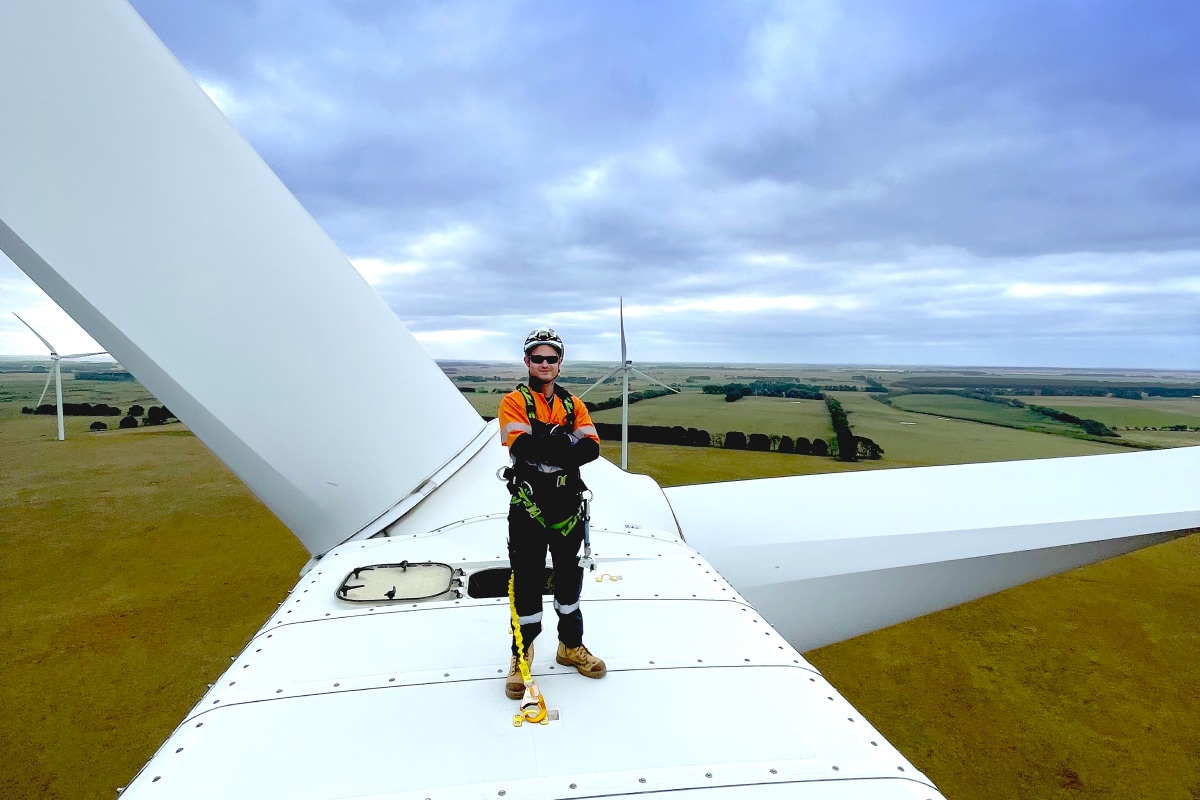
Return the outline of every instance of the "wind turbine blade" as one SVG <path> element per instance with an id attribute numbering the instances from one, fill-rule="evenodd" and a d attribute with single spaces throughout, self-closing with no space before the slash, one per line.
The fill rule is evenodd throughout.
<path id="1" fill-rule="evenodd" d="M 128 4 L 75 1 L 66 4 L 0 3 L 0 132 L 0 249 L 182 421 L 317 555 L 360 532 L 368 534 L 411 508 L 444 481 L 443 469 L 492 441 L 482 420 L 391 310 Z M 361 413 L 330 413 L 345 406 L 345 374 L 371 374 L 373 395 L 387 398 L 388 414 L 365 423 Z M 302 360 L 261 358 L 269 352 L 303 353 Z"/>
<path id="2" fill-rule="evenodd" d="M 107 351 L 98 351 L 100 352 L 83 353 L 73 354 L 60 356 L 60 359 L 65 360 L 74 359 L 107 354 Z"/>
<path id="3" fill-rule="evenodd" d="M 47 375 L 47 379 L 42 392 L 36 405 L 34 410 L 41 405 L 48 390 L 51 382 L 54 378 L 56 362 L 52 362 L 51 367 Z"/>
<path id="4" fill-rule="evenodd" d="M 627 361 L 627 352 L 625 334 L 623 322 L 623 297 L 619 299 L 620 328 L 621 360 L 623 366 Z"/>
<path id="5" fill-rule="evenodd" d="M 1200 472 L 1200 446 L 1138 453 L 816 475 L 664 488 L 685 538 L 800 651 L 820 647 L 1043 577 L 1170 539 L 1200 525 L 1200 498 L 1194 479 Z M 1047 491 L 1048 486 L 1088 487 L 1087 492 Z"/>
<path id="6" fill-rule="evenodd" d="M 674 388 L 648 375 L 633 367 L 628 368 L 633 372 L 645 379 L 661 386 L 675 393 L 681 393 L 680 390 Z"/>
<path id="7" fill-rule="evenodd" d="M 52 355 L 57 355 L 56 349 L 27 322 L 17 314 L 14 311 L 14 315 L 38 338 L 49 350 Z"/>
<path id="8" fill-rule="evenodd" d="M 587 394 L 593 389 L 597 387 L 614 376 L 617 372 L 621 370 L 622 364 L 612 369 L 578 396 L 581 398 Z"/>

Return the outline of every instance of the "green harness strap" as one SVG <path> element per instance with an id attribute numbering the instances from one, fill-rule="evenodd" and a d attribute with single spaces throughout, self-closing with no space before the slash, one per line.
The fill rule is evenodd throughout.
<path id="1" fill-rule="evenodd" d="M 548 525 L 540 510 L 526 489 L 527 484 L 517 484 L 509 504 L 523 506 L 532 519 L 539 523 L 543 527 L 548 527 L 566 536 L 570 534 L 579 521 L 579 513 L 577 512 L 567 519 L 555 524 Z"/>
<path id="2" fill-rule="evenodd" d="M 555 385 L 555 394 L 562 400 L 566 415 L 564 426 L 573 432 L 575 424 L 575 411 L 573 399 L 570 393 L 562 387 Z M 532 391 L 525 384 L 519 384 L 516 389 L 522 394 L 525 404 L 527 415 L 531 425 L 537 421 L 536 404 Z"/>

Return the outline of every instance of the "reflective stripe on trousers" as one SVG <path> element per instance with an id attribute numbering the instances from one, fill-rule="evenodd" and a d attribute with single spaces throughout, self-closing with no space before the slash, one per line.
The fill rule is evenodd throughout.
<path id="1" fill-rule="evenodd" d="M 511 506 L 509 516 L 509 557 L 514 573 L 514 597 L 524 642 L 527 648 L 541 631 L 541 618 L 546 575 L 545 569 L 547 550 L 552 560 L 554 571 L 553 590 L 555 610 L 558 614 L 558 638 L 566 647 L 576 647 L 582 643 L 583 621 L 579 602 L 584 572 L 577 563 L 582 543 L 582 525 L 567 536 L 540 526 L 519 506 Z M 514 637 L 512 654 L 516 654 Z"/>

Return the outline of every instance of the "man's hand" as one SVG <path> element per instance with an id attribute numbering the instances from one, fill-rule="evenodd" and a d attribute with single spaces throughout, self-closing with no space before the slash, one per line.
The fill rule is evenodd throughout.
<path id="1" fill-rule="evenodd" d="M 517 459 L 525 461 L 563 467 L 577 467 L 595 460 L 599 455 L 599 447 L 593 439 L 585 438 L 576 441 L 566 429 L 559 425 L 551 425 L 537 421 L 533 434 L 524 434 L 517 436 L 509 450 Z"/>
<path id="2" fill-rule="evenodd" d="M 571 452 L 574 445 L 574 441 L 570 434 L 561 428 L 551 433 L 548 442 L 548 463 L 560 466 L 572 466 Z"/>
<path id="3" fill-rule="evenodd" d="M 570 466 L 573 440 L 569 433 L 561 426 L 540 423 L 534 426 L 534 433 L 519 435 L 510 448 L 510 452 L 520 460 L 556 466 Z"/>

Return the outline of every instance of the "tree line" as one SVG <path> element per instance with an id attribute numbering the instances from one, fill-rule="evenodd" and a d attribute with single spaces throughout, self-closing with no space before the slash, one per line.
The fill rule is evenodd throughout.
<path id="1" fill-rule="evenodd" d="M 819 438 L 811 441 L 805 437 L 792 437 L 784 435 L 753 433 L 749 434 L 739 431 L 710 434 L 707 430 L 677 426 L 628 425 L 629 441 L 654 444 L 701 447 L 825 456 L 830 452 L 828 443 Z M 621 437 L 621 425 L 617 423 L 605 423 L 593 422 L 597 430 L 597 434 L 602 440 L 619 441 Z"/>
<path id="2" fill-rule="evenodd" d="M 74 380 L 109 381 L 133 381 L 134 377 L 131 373 L 122 371 L 102 372 L 92 372 L 74 371 Z"/>
<path id="3" fill-rule="evenodd" d="M 673 393 L 665 389 L 648 389 L 642 391 L 630 392 L 628 396 L 631 405 L 642 400 L 651 399 L 668 395 Z M 622 398 L 618 396 L 607 400 L 595 402 L 589 401 L 585 401 L 585 405 L 589 412 L 604 410 L 622 406 Z"/>
<path id="4" fill-rule="evenodd" d="M 164 406 L 155 406 L 145 409 L 139 405 L 130 406 L 128 413 L 120 422 L 118 427 L 122 429 L 136 428 L 139 424 L 139 417 L 143 426 L 149 426 L 165 424 L 176 417 Z M 103 422 L 95 422 L 90 426 L 91 430 L 104 430 L 108 427 Z"/>
<path id="5" fill-rule="evenodd" d="M 1087 433 L 1095 436 L 1120 438 L 1119 435 L 1100 422 L 1092 419 L 1083 419 L 1071 414 L 1051 408 L 1035 405 L 1027 405 L 1029 410 L 1039 414 L 1062 422 L 1079 426 Z"/>
<path id="6" fill-rule="evenodd" d="M 991 393 L 1008 396 L 1021 394 L 1025 395 L 1101 397 L 1108 396 L 1125 399 L 1142 399 L 1142 396 L 1176 398 L 1200 395 L 1200 385 L 1184 386 L 1171 386 L 1159 384 L 1115 384 L 1104 381 L 1085 383 L 1074 381 L 1056 381 L 1043 378 L 988 375 L 971 377 L 943 376 L 912 376 L 896 381 L 894 386 L 916 390 L 936 388 L 966 390 L 978 393 Z"/>
<path id="7" fill-rule="evenodd" d="M 117 426 L 122 429 L 135 428 L 139 426 L 139 419 L 142 426 L 161 425 L 176 417 L 164 406 L 152 406 L 147 409 L 140 404 L 131 405 Z M 63 403 L 63 416 L 121 416 L 120 409 L 104 403 L 93 404 L 85 403 Z M 22 414 L 57 416 L 57 407 L 52 404 L 43 404 L 36 408 L 22 407 Z M 89 426 L 92 431 L 108 430 L 108 425 L 104 422 L 97 420 Z"/>
<path id="8" fill-rule="evenodd" d="M 835 434 L 831 451 L 840 461 L 851 462 L 861 459 L 876 460 L 881 458 L 884 452 L 880 446 L 869 438 L 857 436 L 852 431 L 847 414 L 838 400 L 827 396 L 825 400 Z"/>
<path id="9" fill-rule="evenodd" d="M 63 410 L 64 416 L 121 416 L 121 410 L 104 403 L 93 404 L 85 403 L 63 403 Z M 35 408 L 25 407 L 21 408 L 22 414 L 48 415 L 57 416 L 57 405 L 48 403 L 39 405 Z"/>
<path id="10" fill-rule="evenodd" d="M 820 400 L 825 399 L 819 386 L 808 384 L 796 384 L 787 380 L 756 380 L 749 384 L 735 383 L 723 384 L 708 384 L 702 387 L 703 394 L 724 395 L 727 402 L 733 402 L 747 396 L 758 396 Z"/>

